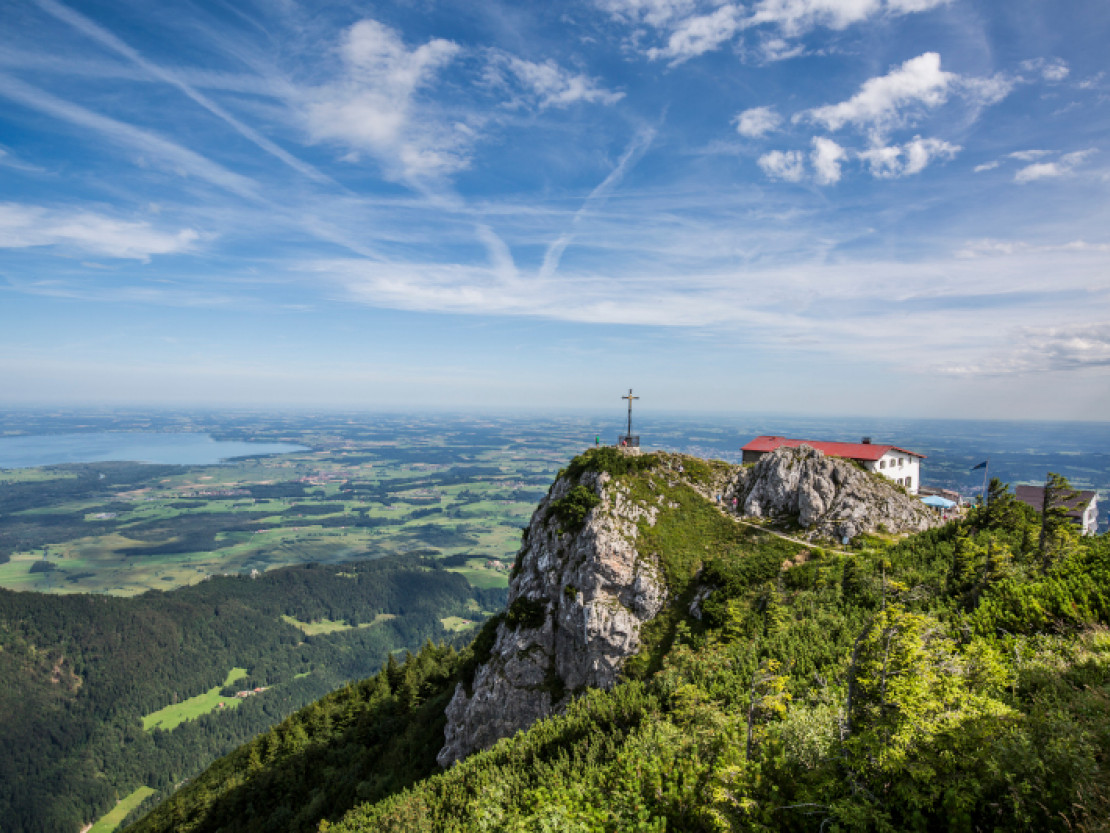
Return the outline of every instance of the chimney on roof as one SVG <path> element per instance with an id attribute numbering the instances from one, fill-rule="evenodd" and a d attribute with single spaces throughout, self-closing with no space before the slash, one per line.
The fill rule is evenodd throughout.
<path id="1" fill-rule="evenodd" d="M 871 444 L 873 439 L 869 436 L 865 436 L 863 437 L 862 438 L 862 444 Z"/>

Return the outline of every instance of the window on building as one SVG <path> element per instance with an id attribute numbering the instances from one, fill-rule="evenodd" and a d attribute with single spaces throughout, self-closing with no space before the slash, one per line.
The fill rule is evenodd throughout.
<path id="1" fill-rule="evenodd" d="M 909 489 L 912 485 L 912 479 L 911 477 L 907 477 L 906 479 L 905 477 L 905 486 Z"/>
<path id="2" fill-rule="evenodd" d="M 880 469 L 885 469 L 886 467 L 886 462 L 885 460 L 881 460 L 879 464 Z"/>

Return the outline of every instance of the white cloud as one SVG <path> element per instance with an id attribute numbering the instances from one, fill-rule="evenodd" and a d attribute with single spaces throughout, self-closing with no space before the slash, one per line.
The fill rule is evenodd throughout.
<path id="1" fill-rule="evenodd" d="M 1036 163 L 1023 168 L 1015 174 L 1014 181 L 1020 184 L 1025 184 L 1039 179 L 1060 177 L 1069 172 L 1056 162 L 1049 163 Z"/>
<path id="2" fill-rule="evenodd" d="M 811 157 L 817 183 L 823 185 L 835 184 L 841 177 L 841 163 L 847 156 L 846 151 L 838 143 L 823 137 L 814 137 L 813 142 L 813 149 Z"/>
<path id="3" fill-rule="evenodd" d="M 1062 155 L 1058 160 L 1051 162 L 1044 162 L 1031 164 L 1021 169 L 1015 174 L 1014 181 L 1019 184 L 1026 184 L 1040 179 L 1064 177 L 1070 175 L 1076 167 L 1097 151 L 1093 148 Z"/>
<path id="4" fill-rule="evenodd" d="M 939 139 L 915 136 L 912 140 L 902 145 L 886 146 L 874 146 L 858 154 L 869 165 L 872 175 L 878 178 L 894 178 L 919 173 L 932 161 L 939 159 L 951 159 L 960 151 L 960 147 Z"/>
<path id="5" fill-rule="evenodd" d="M 126 221 L 88 211 L 56 210 L 16 203 L 0 203 L 0 248 L 22 248 L 42 246 L 61 246 L 87 253 L 117 258 L 148 261 L 152 255 L 172 254 L 190 251 L 201 236 L 192 228 L 169 233 L 155 229 L 145 222 Z"/>
<path id="6" fill-rule="evenodd" d="M 1031 72 L 1038 72 L 1044 80 L 1051 82 L 1060 82 L 1067 78 L 1070 73 L 1070 69 L 1067 63 L 1059 58 L 1039 58 L 1023 61 L 1021 65 L 1022 69 Z"/>
<path id="7" fill-rule="evenodd" d="M 793 121 L 809 120 L 834 131 L 849 126 L 868 132 L 872 143 L 880 144 L 884 136 L 892 130 L 912 123 L 927 111 L 943 105 L 954 95 L 975 111 L 998 102 L 1013 90 L 1014 82 L 1002 76 L 983 78 L 966 77 L 942 70 L 940 54 L 928 52 L 908 60 L 885 75 L 871 78 L 864 82 L 857 93 L 847 100 L 807 110 L 795 115 Z"/>
<path id="8" fill-rule="evenodd" d="M 759 56 L 764 63 L 771 63 L 786 60 L 804 54 L 806 50 L 804 45 L 800 43 L 792 43 L 784 38 L 776 37 L 762 38 L 759 44 Z"/>
<path id="9" fill-rule="evenodd" d="M 973 172 L 979 173 L 995 169 L 999 167 L 1001 163 L 996 160 L 992 160 L 992 161 L 978 165 L 973 168 Z"/>
<path id="10" fill-rule="evenodd" d="M 1091 243 L 1081 239 L 1053 245 L 1033 245 L 1024 241 L 999 240 L 991 238 L 984 238 L 979 240 L 967 241 L 962 248 L 955 253 L 957 257 L 968 259 L 982 257 L 1010 256 L 1015 254 L 1048 253 L 1080 253 L 1085 252 L 1110 253 L 1110 244 Z"/>
<path id="11" fill-rule="evenodd" d="M 1077 83 L 1078 88 L 1085 90 L 1090 90 L 1097 89 L 1101 86 L 1106 74 L 1103 70 L 1094 75 Z"/>
<path id="12" fill-rule="evenodd" d="M 1053 154 L 1053 151 L 1038 149 L 1033 149 L 1029 150 L 1013 152 L 1007 155 L 1010 158 L 1022 161 L 1030 162 Z"/>
<path id="13" fill-rule="evenodd" d="M 1025 349 L 1042 358 L 1049 370 L 1070 370 L 1095 366 L 1110 366 L 1110 321 L 1042 329 L 1031 329 L 1024 332 Z"/>
<path id="14" fill-rule="evenodd" d="M 923 139 L 916 135 L 914 139 L 904 145 L 903 149 L 906 159 L 903 174 L 908 175 L 917 173 L 924 169 L 931 161 L 938 158 L 951 159 L 961 150 L 960 146 L 954 145 L 945 141 L 933 138 Z"/>
<path id="15" fill-rule="evenodd" d="M 1008 348 L 1005 352 L 987 356 L 975 363 L 955 365 L 942 370 L 953 375 L 986 376 L 1052 372 L 1056 373 L 1110 367 L 1110 321 L 1049 327 L 1017 327 L 1010 335 Z"/>
<path id="16" fill-rule="evenodd" d="M 527 91 L 527 95 L 540 109 L 566 107 L 579 103 L 613 104 L 624 98 L 624 93 L 610 91 L 598 86 L 595 80 L 581 74 L 574 74 L 560 67 L 553 61 L 549 60 L 542 63 L 536 63 L 503 53 L 496 53 L 487 76 L 499 83 L 507 84 L 503 73 L 509 73 L 518 84 Z"/>
<path id="17" fill-rule="evenodd" d="M 776 150 L 765 154 L 758 159 L 758 164 L 765 174 L 771 178 L 795 182 L 801 181 L 805 175 L 805 163 L 802 153 L 798 151 L 780 151 Z"/>
<path id="18" fill-rule="evenodd" d="M 1071 249 L 1070 245 L 1038 248 L 1016 245 L 1009 254 L 974 260 L 943 255 L 926 261 L 874 261 L 820 256 L 788 265 L 687 269 L 677 285 L 669 266 L 659 258 L 645 259 L 622 271 L 567 270 L 557 276 L 529 273 L 506 274 L 494 268 L 440 262 L 387 263 L 353 259 L 336 259 L 300 264 L 301 271 L 333 280 L 345 298 L 377 307 L 474 315 L 532 316 L 566 321 L 677 327 L 732 327 L 741 321 L 752 338 L 769 347 L 810 350 L 816 345 L 829 355 L 872 361 L 908 370 L 965 369 L 965 375 L 985 372 L 994 353 L 1010 350 L 1017 327 L 1044 331 L 1066 322 L 1069 337 L 1085 338 L 1080 330 L 1110 320 L 1104 284 L 1105 252 L 1087 248 Z M 1070 355 L 1096 355 L 1097 350 L 1075 343 Z M 1060 276 L 1050 289 L 1043 282 L 1047 269 Z M 922 368 L 923 356 L 932 364 Z"/>
<path id="19" fill-rule="evenodd" d="M 647 53 L 651 59 L 668 58 L 675 64 L 716 49 L 722 44 L 730 40 L 742 27 L 743 6 L 726 4 L 709 14 L 688 17 L 677 25 L 669 36 L 666 47 L 649 49 Z"/>
<path id="20" fill-rule="evenodd" d="M 941 70 L 939 54 L 930 52 L 908 60 L 886 75 L 868 79 L 854 96 L 846 101 L 805 111 L 803 116 L 832 130 L 837 130 L 849 124 L 881 131 L 905 121 L 907 109 L 917 106 L 934 107 L 944 103 L 955 75 Z"/>
<path id="21" fill-rule="evenodd" d="M 946 4 L 949 0 L 858 0 L 762 0 L 755 5 L 751 19 L 750 25 L 773 24 L 782 28 L 787 34 L 796 35 L 820 26 L 840 30 L 880 13 L 895 15 L 921 12 Z"/>
<path id="22" fill-rule="evenodd" d="M 737 131 L 740 135 L 753 138 L 760 137 L 776 129 L 782 121 L 781 117 L 773 107 L 762 106 L 746 110 L 737 115 L 734 120 Z"/>
<path id="23" fill-rule="evenodd" d="M 453 42 L 437 38 L 409 50 L 397 32 L 369 18 L 349 27 L 338 50 L 344 70 L 339 81 L 303 92 L 302 106 L 307 127 L 313 141 L 335 141 L 353 149 L 370 151 L 384 163 L 391 174 L 410 181 L 452 172 L 466 166 L 465 149 L 471 137 L 465 132 L 440 123 L 417 109 L 415 100 L 418 90 L 430 84 L 438 72 L 456 57 L 461 49 Z"/>

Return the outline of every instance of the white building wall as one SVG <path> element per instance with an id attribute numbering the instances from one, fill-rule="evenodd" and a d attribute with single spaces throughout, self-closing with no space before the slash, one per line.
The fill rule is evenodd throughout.
<path id="1" fill-rule="evenodd" d="M 1098 495 L 1096 494 L 1092 499 L 1084 511 L 1082 519 L 1082 526 L 1083 534 L 1092 535 L 1097 533 L 1097 521 L 1098 523 L 1097 513 Z"/>
<path id="2" fill-rule="evenodd" d="M 874 471 L 904 486 L 909 494 L 917 495 L 920 484 L 920 458 L 892 449 L 876 462 L 868 465 L 869 470 Z"/>

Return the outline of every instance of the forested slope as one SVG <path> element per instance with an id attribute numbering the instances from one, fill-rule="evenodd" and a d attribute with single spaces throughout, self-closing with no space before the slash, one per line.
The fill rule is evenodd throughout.
<path id="1" fill-rule="evenodd" d="M 251 577 L 222 577 L 170 592 L 149 592 L 133 599 L 79 594 L 58 596 L 0 590 L 0 759 L 0 818 L 4 832 L 78 830 L 136 787 L 145 784 L 164 792 L 204 768 L 209 762 L 348 680 L 362 678 L 381 667 L 392 651 L 450 638 L 439 620 L 452 615 L 478 619 L 483 609 L 500 607 L 504 592 L 473 590 L 462 577 L 429 560 L 414 558 L 286 568 Z M 228 691 L 266 686 L 266 692 L 172 728 L 143 730 L 143 716 L 221 685 L 236 666 L 248 670 Z M 309 623 L 326 620 L 342 630 L 310 636 L 290 621 Z"/>
<path id="2" fill-rule="evenodd" d="M 1105 536 L 1081 540 L 1051 515 L 1042 536 L 1041 519 L 993 483 L 991 503 L 965 519 L 891 544 L 863 536 L 850 554 L 796 545 L 784 559 L 783 541 L 764 534 L 738 535 L 727 518 L 696 492 L 697 460 L 685 466 L 688 482 L 649 480 L 656 462 L 649 457 L 612 473 L 615 480 L 674 509 L 639 537 L 644 555 L 659 558 L 673 598 L 615 689 L 585 692 L 567 710 L 442 772 L 433 761 L 442 739 L 442 706 L 459 681 L 466 685 L 490 649 L 496 619 L 461 656 L 431 644 L 406 662 L 316 704 L 220 762 L 133 830 L 137 831 L 355 831 L 578 830 L 587 831 L 1108 830 L 1110 820 L 1110 543 Z M 569 477 L 610 464 L 603 454 L 576 460 Z"/>

